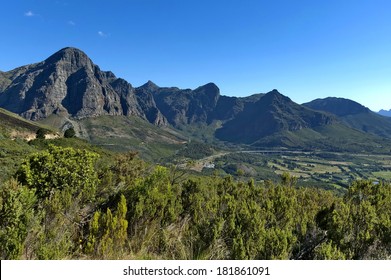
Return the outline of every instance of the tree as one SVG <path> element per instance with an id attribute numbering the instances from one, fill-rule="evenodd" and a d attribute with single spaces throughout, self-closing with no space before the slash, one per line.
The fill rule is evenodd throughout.
<path id="1" fill-rule="evenodd" d="M 66 131 L 65 129 L 64 136 L 66 138 L 72 138 L 76 137 L 76 133 L 73 127 L 70 128 L 69 127 Z"/>
<path id="2" fill-rule="evenodd" d="M 12 179 L 1 186 L 0 191 L 0 259 L 20 259 L 25 247 L 25 241 L 28 234 L 34 226 L 36 222 L 37 214 L 35 209 L 36 199 L 34 191 L 22 186 L 16 181 L 16 180 Z"/>
<path id="3" fill-rule="evenodd" d="M 113 214 L 109 207 L 106 209 L 106 213 L 103 213 L 99 210 L 95 212 L 89 226 L 89 234 L 85 248 L 85 252 L 95 257 L 107 259 L 121 258 L 125 250 L 125 246 L 127 238 L 128 221 L 126 219 L 127 209 L 125 196 L 121 194 L 115 213 Z"/>
<path id="4" fill-rule="evenodd" d="M 97 154 L 84 150 L 78 150 L 71 148 L 64 148 L 51 145 L 48 150 L 31 155 L 28 159 L 23 162 L 16 174 L 19 181 L 24 185 L 36 190 L 37 196 L 42 199 L 51 196 L 55 190 L 67 189 L 75 199 L 78 195 L 84 201 L 93 200 L 99 180 L 94 167 L 95 160 L 99 157 Z"/>
<path id="5" fill-rule="evenodd" d="M 58 147 L 51 145 L 48 150 L 33 154 L 26 159 L 22 164 L 16 174 L 17 179 L 29 190 L 34 191 L 38 199 L 38 208 L 42 213 L 40 220 L 40 228 L 35 235 L 33 249 L 34 253 L 32 257 L 40 259 L 61 259 L 69 257 L 72 251 L 75 253 L 79 251 L 79 241 L 85 221 L 89 214 L 99 181 L 94 164 L 99 155 L 88 151 Z"/>
<path id="6" fill-rule="evenodd" d="M 388 184 L 374 184 L 369 181 L 357 181 L 352 184 L 341 202 L 333 205 L 318 216 L 318 223 L 327 234 L 327 238 L 332 242 L 334 252 L 337 249 L 349 259 L 376 259 L 389 258 L 391 241 L 390 235 L 391 215 L 390 203 L 391 201 L 391 186 Z"/>
<path id="7" fill-rule="evenodd" d="M 48 132 L 49 131 L 43 128 L 39 128 L 36 133 L 36 138 L 39 139 L 45 139 L 45 137 Z"/>

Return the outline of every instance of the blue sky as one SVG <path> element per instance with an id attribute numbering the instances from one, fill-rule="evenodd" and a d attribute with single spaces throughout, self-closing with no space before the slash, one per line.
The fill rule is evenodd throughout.
<path id="1" fill-rule="evenodd" d="M 0 22 L 2 27 L 0 49 L 0 71 L 7 71 L 19 66 L 41 61 L 63 47 L 70 46 L 81 48 L 103 70 L 109 70 L 138 87 L 150 79 L 160 86 L 177 86 L 181 88 L 194 88 L 209 82 L 217 83 L 223 95 L 243 96 L 275 89 L 299 103 L 329 96 L 345 97 L 359 102 L 373 110 L 391 109 L 391 1 L 387 0 L 289 0 L 106 0 L 14 0 L 1 3 Z"/>

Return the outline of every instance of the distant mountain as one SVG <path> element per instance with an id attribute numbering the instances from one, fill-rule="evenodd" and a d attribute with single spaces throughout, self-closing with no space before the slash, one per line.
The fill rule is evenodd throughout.
<path id="1" fill-rule="evenodd" d="M 216 136 L 221 140 L 244 143 L 250 144 L 264 137 L 283 131 L 297 131 L 306 128 L 313 128 L 328 125 L 335 123 L 335 119 L 330 115 L 308 109 L 292 101 L 287 97 L 280 94 L 276 89 L 262 96 L 257 102 L 248 103 L 243 110 L 233 119 L 226 123 L 223 127 L 216 131 Z"/>
<path id="2" fill-rule="evenodd" d="M 383 110 L 383 109 L 379 111 L 378 114 L 383 115 L 381 116 L 391 117 L 391 109 L 389 110 Z"/>
<path id="3" fill-rule="evenodd" d="M 383 137 L 391 137 L 391 119 L 375 113 L 366 107 L 352 100 L 341 98 L 330 97 L 323 99 L 319 99 L 303 104 L 302 105 L 315 110 L 326 112 L 334 114 L 346 125 L 352 128 L 357 129 L 363 132 Z"/>
<path id="4" fill-rule="evenodd" d="M 144 149 L 145 144 L 151 144 L 155 147 L 162 143 L 168 147 L 179 145 L 189 137 L 194 137 L 247 145 L 306 148 L 306 147 L 335 149 L 338 141 L 335 135 L 336 131 L 345 133 L 344 147 L 366 147 L 376 140 L 366 137 L 366 132 L 385 137 L 391 137 L 391 128 L 389 120 L 372 112 L 367 108 L 351 100 L 336 98 L 318 99 L 301 106 L 276 90 L 240 98 L 221 95 L 220 90 L 213 82 L 194 89 L 180 89 L 176 87 L 160 87 L 151 81 L 139 87 L 134 87 L 124 79 L 118 78 L 110 71 L 102 71 L 83 51 L 73 48 L 64 48 L 42 62 L 20 67 L 8 72 L 0 72 L 0 106 L 29 120 L 35 120 L 63 131 L 69 127 L 74 127 L 79 136 L 104 145 L 129 146 L 138 144 L 138 149 Z M 358 139 L 365 139 L 365 145 L 349 145 Z M 350 135 L 355 135 L 355 139 L 349 139 Z M 353 128 L 362 132 L 352 132 Z"/>
<path id="5" fill-rule="evenodd" d="M 362 113 L 369 113 L 370 111 L 369 109 L 354 101 L 343 98 L 330 97 L 322 99 L 316 99 L 310 102 L 301 104 L 312 109 L 322 111 L 329 112 L 340 117 L 343 117 L 349 115 L 354 115 Z"/>

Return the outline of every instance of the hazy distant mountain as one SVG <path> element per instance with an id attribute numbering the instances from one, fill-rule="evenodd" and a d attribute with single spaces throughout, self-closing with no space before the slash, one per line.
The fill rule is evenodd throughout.
<path id="1" fill-rule="evenodd" d="M 330 97 L 322 99 L 316 99 L 310 102 L 301 104 L 312 109 L 322 111 L 329 112 L 338 116 L 341 117 L 349 115 L 353 115 L 363 113 L 367 113 L 371 111 L 369 109 L 354 101 L 343 98 Z"/>
<path id="2" fill-rule="evenodd" d="M 103 143 L 102 134 L 117 138 L 120 133 L 122 140 L 118 143 L 124 143 L 130 139 L 142 138 L 139 146 L 153 138 L 156 144 L 160 140 L 169 143 L 180 143 L 184 138 L 179 134 L 192 131 L 192 135 L 208 135 L 214 139 L 237 143 L 272 146 L 328 148 L 338 145 L 334 133 L 345 133 L 344 144 L 348 143 L 350 135 L 355 135 L 354 141 L 361 137 L 368 146 L 372 138 L 364 138 L 365 134 L 353 132 L 351 128 L 386 137 L 391 136 L 391 126 L 388 118 L 377 115 L 365 107 L 351 100 L 336 98 L 318 99 L 300 106 L 276 90 L 240 98 L 223 96 L 216 84 L 210 83 L 194 89 L 181 89 L 174 87 L 160 87 L 150 81 L 135 89 L 130 83 L 108 71 L 101 71 L 84 52 L 74 48 L 64 48 L 42 62 L 20 67 L 8 72 L 0 72 L 0 106 L 31 120 L 39 120 L 63 130 L 70 126 L 75 127 L 83 137 Z M 142 125 L 146 121 L 158 127 L 150 134 L 151 126 Z M 125 125 L 135 125 L 130 129 L 121 129 Z M 125 117 L 132 117 L 134 121 L 128 121 Z M 159 126 L 163 135 L 159 139 Z M 170 126 L 181 131 L 170 130 Z M 198 134 L 195 130 L 205 130 Z M 108 124 L 110 116 L 112 124 Z"/>
<path id="3" fill-rule="evenodd" d="M 383 110 L 383 109 L 379 111 L 378 114 L 383 115 L 381 116 L 391 117 L 391 109 L 389 110 Z"/>
<path id="4" fill-rule="evenodd" d="M 323 99 L 319 99 L 303 104 L 305 106 L 312 109 L 331 113 L 336 115 L 346 125 L 352 128 L 368 133 L 383 137 L 391 137 L 391 119 L 379 115 L 373 112 L 366 107 L 352 100 L 341 98 L 330 97 Z"/>

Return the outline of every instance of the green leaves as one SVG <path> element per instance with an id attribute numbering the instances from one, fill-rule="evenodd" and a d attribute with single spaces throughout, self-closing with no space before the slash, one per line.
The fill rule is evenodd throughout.
<path id="1" fill-rule="evenodd" d="M 34 227 L 36 220 L 36 210 L 34 209 L 36 201 L 34 191 L 20 185 L 15 180 L 11 180 L 0 186 L 0 255 L 1 259 L 16 259 L 20 258 L 25 247 L 25 240 L 30 230 Z"/>
<path id="2" fill-rule="evenodd" d="M 31 188 L 36 190 L 37 196 L 42 199 L 50 196 L 56 190 L 68 189 L 72 195 L 81 197 L 83 201 L 93 200 L 94 196 L 99 181 L 94 166 L 96 160 L 99 155 L 83 150 L 76 150 L 72 148 L 63 148 L 54 146 L 50 146 L 50 148 L 46 151 L 31 155 L 20 167 L 16 175 L 19 181 L 23 184 Z"/>
<path id="3" fill-rule="evenodd" d="M 390 204 L 391 196 L 391 184 L 377 184 L 367 181 L 359 181 L 352 184 L 344 198 L 341 202 L 332 206 L 329 211 L 324 211 L 325 215 L 319 221 L 323 228 L 326 230 L 328 239 L 332 242 L 334 249 L 339 251 L 348 258 L 357 259 L 369 259 L 389 256 L 391 243 L 390 232 L 390 228 L 391 208 Z"/>
<path id="4" fill-rule="evenodd" d="M 121 257 L 124 251 L 124 247 L 127 239 L 127 234 L 128 222 L 126 219 L 127 209 L 125 196 L 121 195 L 117 208 L 114 215 L 108 207 L 105 214 L 99 211 L 95 212 L 89 226 L 89 234 L 84 251 L 92 257 L 100 259 L 116 259 Z"/>

